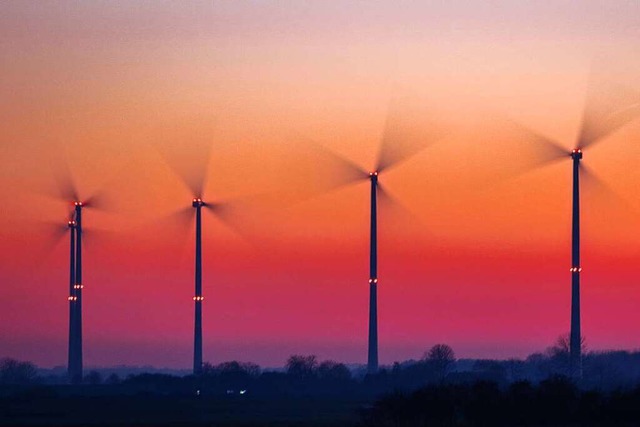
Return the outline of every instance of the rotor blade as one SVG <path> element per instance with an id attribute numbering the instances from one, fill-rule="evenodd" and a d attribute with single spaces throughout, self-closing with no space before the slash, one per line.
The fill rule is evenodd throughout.
<path id="1" fill-rule="evenodd" d="M 545 136 L 517 122 L 501 113 L 493 112 L 486 112 L 477 116 L 480 121 L 478 125 L 479 132 L 471 136 L 477 138 L 476 143 L 467 147 L 464 152 L 467 164 L 477 169 L 474 173 L 474 187 L 481 189 L 486 189 L 503 182 L 514 179 L 538 169 L 569 158 L 570 152 L 562 146 L 555 140 Z"/>
<path id="2" fill-rule="evenodd" d="M 51 223 L 47 223 L 47 232 L 43 234 L 46 236 L 45 241 L 49 242 L 52 246 L 56 246 L 64 236 L 68 234 L 69 230 L 68 224 Z"/>
<path id="3" fill-rule="evenodd" d="M 513 153 L 515 157 L 525 158 L 531 162 L 531 168 L 537 168 L 561 160 L 568 158 L 570 154 L 560 143 L 508 118 L 504 118 L 502 122 L 503 130 L 511 139 L 514 148 Z"/>
<path id="4" fill-rule="evenodd" d="M 321 195 L 345 186 L 368 179 L 369 173 L 349 159 L 333 151 L 314 141 L 307 139 L 297 138 L 298 143 L 293 146 L 293 158 L 282 159 L 286 161 L 282 168 L 282 175 L 286 176 L 287 190 L 282 193 L 282 201 L 297 202 Z M 300 188 L 294 188 L 296 183 L 300 184 Z"/>
<path id="5" fill-rule="evenodd" d="M 57 184 L 58 196 L 66 202 L 74 202 L 79 200 L 79 194 L 71 173 L 67 159 L 64 157 L 60 156 L 55 166 L 54 173 L 54 178 Z"/>
<path id="6" fill-rule="evenodd" d="M 166 229 L 176 228 L 182 231 L 191 227 L 192 224 L 195 217 L 194 207 L 186 207 L 172 212 L 162 217 L 157 223 L 161 228 Z"/>
<path id="7" fill-rule="evenodd" d="M 164 131 L 160 140 L 156 142 L 155 147 L 168 165 L 190 191 L 193 197 L 204 197 L 205 188 L 213 139 L 213 133 L 210 122 L 189 123 L 190 128 L 186 131 L 177 127 Z"/>
<path id="8" fill-rule="evenodd" d="M 412 225 L 420 225 L 422 228 L 422 221 L 408 208 L 388 191 L 385 186 L 384 188 L 379 182 L 377 187 L 378 191 L 377 194 L 380 207 L 386 225 L 388 223 L 392 225 L 385 227 L 393 229 L 397 227 L 408 228 Z"/>
<path id="9" fill-rule="evenodd" d="M 103 190 L 98 192 L 83 200 L 83 205 L 90 208 L 99 210 L 107 212 L 112 211 L 113 206 L 113 202 L 110 200 L 108 192 L 105 190 Z"/>
<path id="10" fill-rule="evenodd" d="M 45 259 L 58 247 L 65 237 L 69 238 L 69 228 L 67 222 L 53 222 L 47 221 L 45 222 L 41 222 L 35 225 L 37 234 L 43 237 L 40 244 L 35 252 L 34 258 L 37 260 L 41 260 Z M 69 216 L 69 221 L 73 219 L 73 215 Z"/>
<path id="11" fill-rule="evenodd" d="M 401 106 L 397 100 L 391 104 L 386 118 L 375 170 L 379 172 L 389 169 L 410 159 L 432 144 L 442 139 L 447 135 L 448 131 L 441 116 L 433 109 L 410 108 L 407 104 Z"/>
<path id="12" fill-rule="evenodd" d="M 232 199 L 225 201 L 213 203 L 206 203 L 205 208 L 224 224 L 229 229 L 246 243 L 253 247 L 256 247 L 256 241 L 261 235 L 261 230 L 267 229 L 272 230 L 272 227 L 266 227 L 271 215 L 268 206 L 274 202 L 273 194 L 261 194 Z"/>
<path id="13" fill-rule="evenodd" d="M 581 161 L 580 165 L 580 179 L 585 195 L 589 198 L 595 199 L 600 206 L 606 206 L 612 210 L 617 210 L 634 217 L 638 217 L 638 213 L 628 201 L 620 195 L 605 181 L 597 175 Z"/>
<path id="14" fill-rule="evenodd" d="M 99 173 L 100 176 L 106 175 L 108 179 L 102 181 L 98 190 L 94 191 L 89 197 L 86 197 L 87 192 L 86 190 L 87 186 L 86 182 L 81 182 L 83 191 L 78 191 L 71 173 L 68 162 L 64 156 L 58 154 L 54 156 L 55 158 L 55 164 L 53 172 L 57 188 L 58 197 L 54 196 L 55 199 L 61 199 L 70 204 L 77 201 L 83 202 L 83 206 L 107 212 L 115 212 L 117 208 L 113 195 L 113 189 L 119 189 L 123 184 L 123 172 L 132 170 L 137 164 L 136 159 L 130 159 L 124 164 L 111 169 L 106 173 Z M 47 197 L 51 197 L 52 189 L 49 189 L 41 194 Z M 65 148 L 61 146 L 56 152 L 63 152 Z"/>
<path id="15" fill-rule="evenodd" d="M 321 145 L 317 144 L 315 153 L 316 159 L 320 161 L 324 173 L 322 173 L 323 180 L 330 189 L 353 183 L 367 178 L 369 173 L 354 162 L 347 158 Z"/>
<path id="16" fill-rule="evenodd" d="M 208 204 L 204 206 L 229 229 L 246 243 L 252 245 L 250 233 L 248 234 L 247 217 L 238 206 L 234 206 L 230 204 L 220 203 Z"/>
<path id="17" fill-rule="evenodd" d="M 136 166 L 136 161 L 133 159 L 129 159 L 125 164 L 120 166 L 115 170 L 111 171 L 109 179 L 103 182 L 100 186 L 98 190 L 93 192 L 89 197 L 82 199 L 83 205 L 89 208 L 112 213 L 118 211 L 117 200 L 113 199 L 114 189 L 119 189 L 123 184 L 122 179 L 125 171 L 133 170 Z"/>
<path id="18" fill-rule="evenodd" d="M 578 142 L 578 148 L 585 148 L 601 141 L 616 131 L 640 116 L 640 93 L 629 88 L 608 82 L 597 81 L 591 77 Z"/>

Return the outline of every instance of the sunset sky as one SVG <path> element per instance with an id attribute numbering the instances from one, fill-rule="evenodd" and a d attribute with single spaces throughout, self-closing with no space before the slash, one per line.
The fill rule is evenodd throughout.
<path id="1" fill-rule="evenodd" d="M 129 1 L 54 2 L 3 1 L 0 8 L 0 355 L 30 360 L 44 367 L 66 365 L 68 324 L 68 238 L 51 243 L 56 222 L 64 226 L 72 206 L 57 197 L 56 177 L 68 167 L 83 197 L 101 192 L 108 203 L 105 211 L 87 209 L 84 218 L 84 350 L 86 366 L 135 365 L 190 368 L 193 349 L 193 225 L 170 220 L 173 211 L 190 206 L 192 195 L 171 167 L 209 163 L 205 201 L 237 201 L 232 228 L 209 213 L 204 216 L 204 361 L 242 360 L 278 367 L 294 352 L 352 363 L 365 363 L 368 313 L 368 181 L 321 193 L 337 179 L 331 159 L 315 148 L 320 144 L 368 170 L 374 165 L 388 111 L 401 99 L 446 127 L 445 136 L 414 157 L 381 175 L 380 182 L 406 208 L 379 209 L 379 336 L 381 364 L 420 356 L 435 343 L 449 343 L 460 357 L 522 357 L 545 348 L 569 330 L 571 159 L 518 174 L 530 165 L 527 148 L 499 120 L 506 116 L 573 149 L 578 134 L 592 70 L 601 70 L 621 84 L 640 92 L 640 4 L 635 1 L 414 1 L 205 1 L 199 2 Z M 640 279 L 640 120 L 635 120 L 584 152 L 584 164 L 610 188 L 585 181 L 582 191 L 582 324 L 588 350 L 640 348 Z"/>

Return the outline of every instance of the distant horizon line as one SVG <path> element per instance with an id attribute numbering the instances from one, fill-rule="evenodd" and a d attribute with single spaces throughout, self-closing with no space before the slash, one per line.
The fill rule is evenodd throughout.
<path id="1" fill-rule="evenodd" d="M 152 365 L 134 365 L 120 364 L 118 365 L 87 365 L 84 370 L 87 372 L 94 370 L 111 370 L 124 369 L 140 371 L 147 369 L 155 371 L 166 371 L 183 372 L 188 375 L 192 373 L 192 369 L 188 367 L 160 367 Z M 482 360 L 503 361 L 501 362 L 514 361 L 524 361 L 530 356 L 536 354 L 543 354 L 546 349 L 541 351 L 536 351 L 531 353 L 525 357 L 501 357 L 497 358 L 485 357 L 465 357 L 455 358 L 456 362 L 465 362 Z M 205 362 L 215 366 L 225 363 L 233 362 L 244 363 L 253 363 L 260 367 L 261 371 L 274 371 L 276 372 L 286 370 L 286 366 L 264 366 L 254 362 L 248 362 L 232 359 L 215 363 Z M 8 358 L 33 363 L 39 371 L 67 371 L 66 365 L 43 366 L 27 360 L 23 360 L 4 355 L 1 359 Z M 609 349 L 585 351 L 584 355 L 616 352 L 640 353 L 640 348 L 629 349 L 622 348 L 618 349 Z M 351 369 L 367 369 L 367 362 L 343 362 L 333 359 L 318 359 L 319 362 L 329 360 L 343 364 Z M 395 363 L 401 364 L 421 361 L 421 358 L 410 358 L 403 360 L 399 360 L 389 363 L 381 364 L 380 368 L 392 368 Z"/>

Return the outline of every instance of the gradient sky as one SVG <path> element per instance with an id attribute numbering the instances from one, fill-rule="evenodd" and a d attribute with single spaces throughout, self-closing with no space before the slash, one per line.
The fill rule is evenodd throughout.
<path id="1" fill-rule="evenodd" d="M 84 327 L 86 365 L 151 365 L 184 368 L 191 366 L 193 330 L 193 230 L 165 220 L 170 212 L 189 205 L 192 196 L 162 157 L 184 164 L 202 159 L 201 142 L 211 142 L 206 200 L 254 198 L 238 218 L 243 225 L 241 236 L 208 214 L 204 223 L 204 359 L 214 363 L 234 359 L 278 367 L 294 352 L 349 362 L 365 363 L 368 301 L 368 190 L 366 182 L 307 199 L 330 178 L 331 167 L 301 148 L 301 137 L 310 138 L 367 168 L 372 168 L 391 99 L 406 96 L 429 101 L 455 132 L 379 179 L 410 212 L 380 211 L 379 296 L 380 362 L 417 358 L 434 343 L 449 343 L 460 357 L 521 357 L 544 348 L 569 329 L 570 265 L 570 162 L 562 162 L 517 176 L 515 170 L 528 162 L 521 146 L 477 111 L 500 111 L 571 148 L 578 133 L 590 67 L 605 65 L 621 81 L 640 91 L 640 5 L 634 1 L 497 1 L 415 2 L 278 1 L 174 2 L 142 1 L 44 2 L 4 1 L 0 11 L 0 354 L 51 366 L 66 364 L 68 323 L 68 240 L 50 246 L 52 223 L 65 224 L 70 205 L 56 198 L 55 177 L 67 163 L 84 198 L 105 189 L 111 210 L 86 212 Z M 585 153 L 584 161 L 617 195 L 586 183 L 583 192 L 583 329 L 588 349 L 638 348 L 640 232 L 640 121 L 633 122 Z"/>

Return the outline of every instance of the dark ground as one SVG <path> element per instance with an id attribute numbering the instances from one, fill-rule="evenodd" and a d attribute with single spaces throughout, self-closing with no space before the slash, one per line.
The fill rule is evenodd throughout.
<path id="1" fill-rule="evenodd" d="M 197 426 L 349 426 L 357 424 L 361 408 L 368 406 L 368 402 L 355 400 L 316 398 L 300 398 L 274 399 L 245 396 L 201 397 L 149 396 L 36 397 L 25 396 L 17 398 L 4 398 L 0 400 L 0 426 L 165 426 L 174 425 Z"/>

